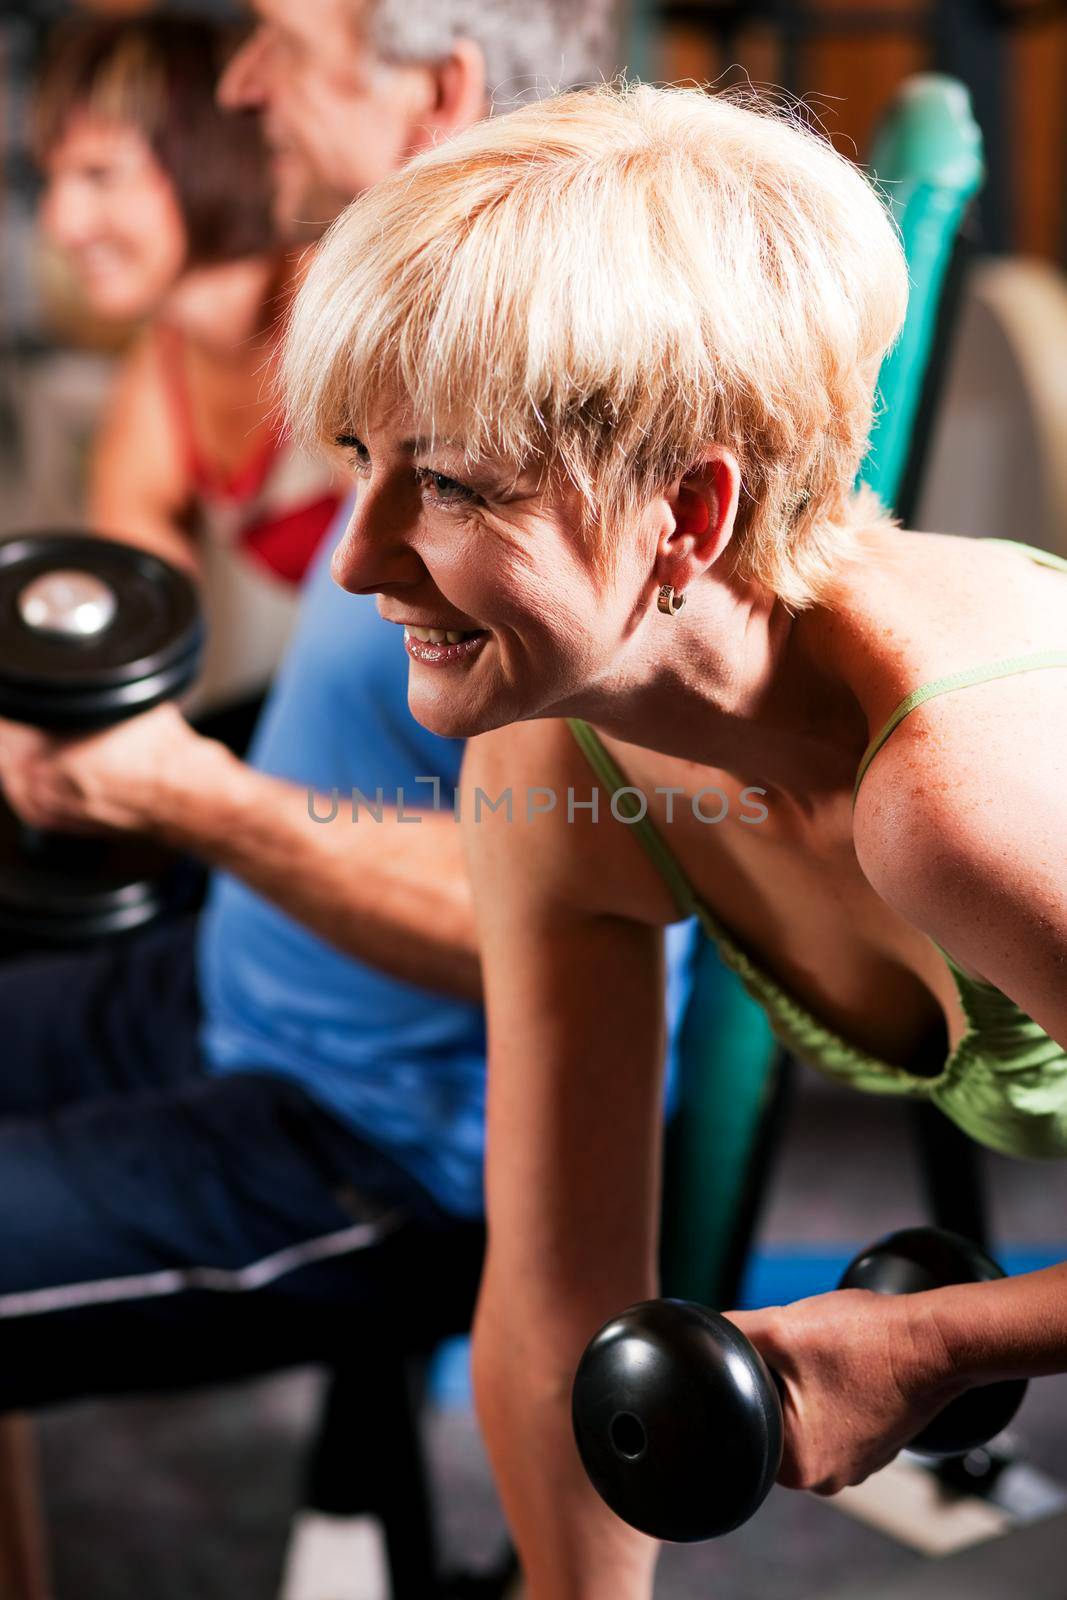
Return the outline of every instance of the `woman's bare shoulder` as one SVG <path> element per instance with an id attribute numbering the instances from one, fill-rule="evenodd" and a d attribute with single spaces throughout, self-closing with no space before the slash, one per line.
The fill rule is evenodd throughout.
<path id="1" fill-rule="evenodd" d="M 142 515 L 179 517 L 185 510 L 191 490 L 186 455 L 176 427 L 173 404 L 166 381 L 158 331 L 153 325 L 139 335 L 122 360 L 94 446 L 90 477 L 92 510 L 101 527 L 123 530 L 135 526 Z"/>
<path id="2" fill-rule="evenodd" d="M 887 734 L 861 780 L 852 827 L 858 861 L 876 890 L 921 926 L 953 894 L 966 919 L 972 891 L 1000 873 L 997 863 L 1012 862 L 1018 881 L 1035 886 L 1050 830 L 1067 825 L 1067 761 L 1059 739 L 1049 735 L 1067 717 L 1067 668 L 1018 672 L 1018 659 L 1067 648 L 1067 575 L 1036 564 L 1017 546 L 948 536 L 901 534 L 901 546 L 852 593 L 852 680 L 874 740 L 918 690 L 926 691 Z"/>
<path id="3" fill-rule="evenodd" d="M 951 953 L 959 965 L 1008 994 L 1061 1044 L 1067 1045 L 1067 1003 L 1063 975 L 1067 967 L 1067 883 L 1061 842 L 1067 832 L 1067 755 L 1057 734 L 1067 716 L 1067 667 L 1012 676 L 964 688 L 921 706 L 892 736 L 872 766 L 857 802 L 854 829 L 857 860 L 874 890 L 901 915 Z"/>
<path id="4" fill-rule="evenodd" d="M 873 736 L 905 697 L 925 684 L 1002 659 L 1067 646 L 1067 574 L 1036 563 L 1021 546 L 1011 542 L 884 529 L 867 541 L 844 570 L 828 609 L 838 661 L 869 718 Z"/>
<path id="5" fill-rule="evenodd" d="M 679 915 L 663 882 L 633 836 L 633 829 L 618 821 L 569 724 L 560 718 L 518 723 L 469 740 L 462 777 L 462 806 L 469 853 L 475 870 L 492 875 L 497 885 L 508 879 L 525 897 L 598 915 L 613 915 L 662 926 Z"/>

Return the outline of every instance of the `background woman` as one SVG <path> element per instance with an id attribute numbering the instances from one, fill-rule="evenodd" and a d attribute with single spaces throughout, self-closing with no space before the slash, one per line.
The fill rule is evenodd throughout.
<path id="1" fill-rule="evenodd" d="M 297 302 L 288 365 L 294 411 L 347 452 L 363 488 L 334 573 L 407 630 L 412 711 L 438 734 L 482 734 L 464 786 L 490 1024 L 489 1251 L 474 1344 L 482 1420 L 534 1600 L 639 1600 L 652 1592 L 652 1548 L 597 1503 L 579 1468 L 569 1431 L 569 1388 L 581 1346 L 608 1315 L 655 1292 L 664 924 L 693 910 L 796 1052 L 863 1089 L 932 1100 L 976 1139 L 1014 1156 L 1067 1156 L 1067 896 L 1063 741 L 1048 739 L 1067 711 L 1066 564 L 1025 547 L 903 532 L 850 490 L 869 434 L 874 378 L 902 320 L 907 282 L 898 244 L 873 189 L 810 130 L 698 92 L 640 88 L 583 93 L 504 117 L 430 154 L 356 204 L 332 233 Z M 950 1396 L 973 1383 L 1067 1369 L 1067 1267 L 895 1299 L 850 1291 L 739 1319 L 786 1381 L 785 1483 L 830 1491 L 883 1465 Z M 641 822 L 618 821 L 607 798 L 627 783 Z M 513 803 L 477 812 L 475 786 Z"/>
<path id="2" fill-rule="evenodd" d="M 147 322 L 122 365 L 92 456 L 89 478 L 89 521 L 102 534 L 131 539 L 202 575 L 212 628 L 202 694 L 217 700 L 261 688 L 276 661 L 292 620 L 296 588 L 339 503 L 331 473 L 284 438 L 273 401 L 271 379 L 280 323 L 302 263 L 299 251 L 283 248 L 273 226 L 270 170 L 257 119 L 223 112 L 214 99 L 218 78 L 236 38 L 218 23 L 192 17 L 156 17 L 76 23 L 58 32 L 40 81 L 36 106 L 36 143 L 47 180 L 41 213 L 42 229 L 68 262 L 89 308 L 97 317 L 125 325 Z"/>

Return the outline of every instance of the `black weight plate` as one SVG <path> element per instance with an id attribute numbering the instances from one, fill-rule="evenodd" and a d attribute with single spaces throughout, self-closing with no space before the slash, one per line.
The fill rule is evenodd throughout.
<path id="1" fill-rule="evenodd" d="M 923 1292 L 954 1284 L 996 1281 L 1005 1275 L 1000 1265 L 974 1242 L 947 1230 L 929 1226 L 896 1231 L 862 1251 L 848 1266 L 838 1287 L 867 1289 L 884 1294 Z M 1018 1379 L 974 1387 L 946 1405 L 911 1442 L 909 1448 L 920 1454 L 949 1457 L 963 1454 L 988 1442 L 1010 1424 L 1027 1390 L 1026 1380 Z"/>
<path id="2" fill-rule="evenodd" d="M 631 1307 L 600 1329 L 581 1357 L 572 1392 L 572 1422 L 578 1451 L 590 1481 L 618 1517 L 652 1537 L 673 1542 L 693 1542 L 727 1534 L 754 1514 L 771 1488 L 780 1464 L 783 1444 L 782 1411 L 773 1379 L 756 1350 L 732 1323 L 708 1308 L 677 1300 L 657 1300 Z"/>
<path id="3" fill-rule="evenodd" d="M 173 852 L 155 842 L 128 835 L 106 836 L 37 835 L 23 826 L 7 805 L 0 801 L 0 932 L 11 946 L 74 945 L 138 928 L 154 919 L 164 906 L 168 881 L 177 859 Z"/>
<path id="4" fill-rule="evenodd" d="M 188 577 L 150 553 L 122 543 L 78 534 L 31 534 L 0 541 L 0 715 L 42 727 L 71 729 L 103 726 L 149 708 L 182 692 L 196 676 L 203 639 L 203 625 L 196 588 Z M 19 598 L 34 580 L 59 571 L 80 571 L 100 580 L 112 590 L 117 603 L 115 618 L 97 634 L 85 636 L 61 634 L 30 627 L 20 613 Z"/>

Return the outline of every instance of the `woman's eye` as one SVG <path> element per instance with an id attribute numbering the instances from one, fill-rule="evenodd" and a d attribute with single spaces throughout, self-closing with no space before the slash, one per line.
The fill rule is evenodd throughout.
<path id="1" fill-rule="evenodd" d="M 471 503 L 479 499 L 474 490 L 447 475 L 428 468 L 416 468 L 414 476 L 419 487 L 430 500 L 442 504 Z M 358 476 L 364 476 L 370 467 L 369 450 L 357 436 L 349 434 L 340 434 L 335 436 L 334 442 L 345 458 L 348 469 Z"/>
<path id="2" fill-rule="evenodd" d="M 427 492 L 430 498 L 442 503 L 473 502 L 478 498 L 474 491 L 467 486 L 446 475 L 428 468 L 416 468 L 415 475 L 420 487 Z"/>
<path id="3" fill-rule="evenodd" d="M 369 453 L 365 445 L 356 436 L 345 434 L 335 436 L 335 442 L 346 459 L 346 464 L 350 470 L 357 474 L 361 474 L 369 465 Z"/>

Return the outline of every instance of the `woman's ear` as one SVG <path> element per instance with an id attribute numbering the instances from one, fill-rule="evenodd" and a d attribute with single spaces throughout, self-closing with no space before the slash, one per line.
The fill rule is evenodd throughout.
<path id="1" fill-rule="evenodd" d="M 669 511 L 657 549 L 655 577 L 657 585 L 669 584 L 681 595 L 693 580 L 717 561 L 728 544 L 733 532 L 740 492 L 740 470 L 733 453 L 716 447 L 678 481 L 664 498 Z"/>

